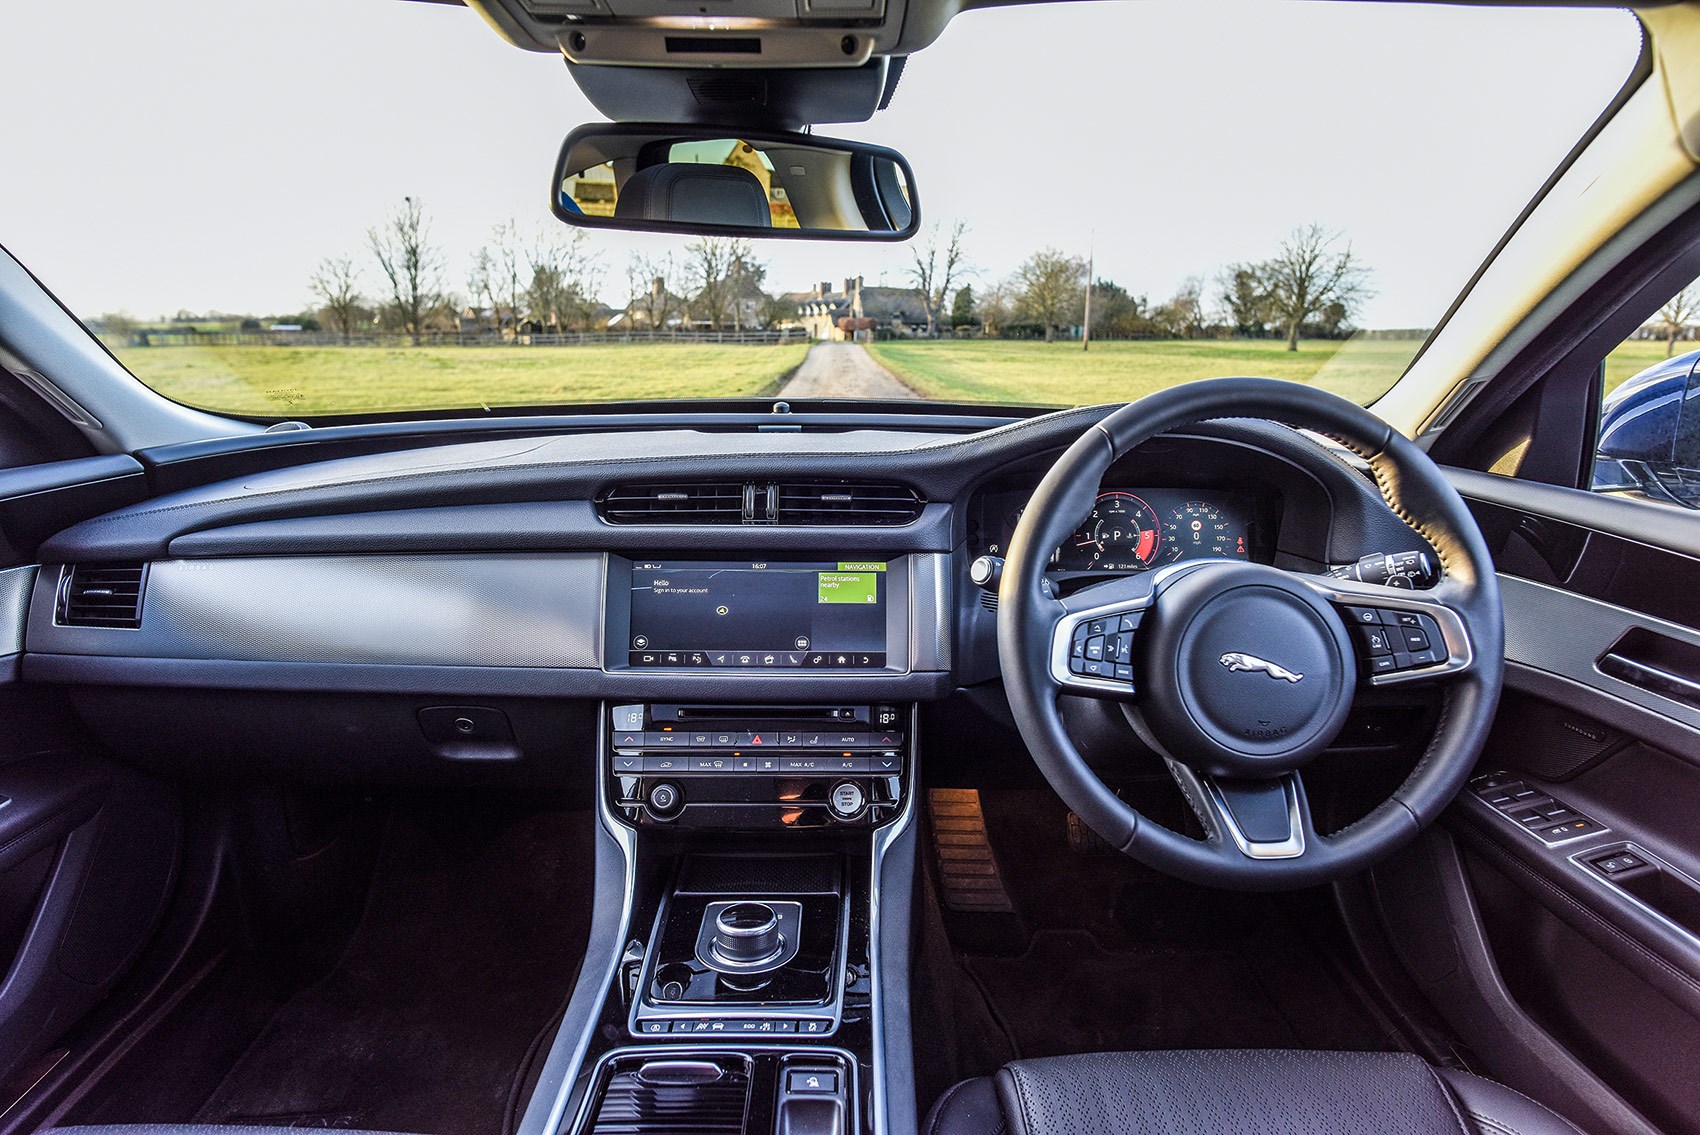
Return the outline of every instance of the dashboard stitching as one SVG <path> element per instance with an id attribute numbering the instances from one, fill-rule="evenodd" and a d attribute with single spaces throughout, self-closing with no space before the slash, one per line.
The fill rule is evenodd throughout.
<path id="1" fill-rule="evenodd" d="M 1383 473 L 1382 466 L 1385 456 L 1385 448 L 1373 452 L 1347 438 L 1331 433 L 1324 434 L 1365 461 L 1378 490 L 1390 510 L 1403 522 L 1426 541 L 1439 558 L 1443 573 L 1450 569 L 1449 559 L 1440 542 L 1436 541 L 1425 524 L 1413 517 L 1404 507 Z"/>

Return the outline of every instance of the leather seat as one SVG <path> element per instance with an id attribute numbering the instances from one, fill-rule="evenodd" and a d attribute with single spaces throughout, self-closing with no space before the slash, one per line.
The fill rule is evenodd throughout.
<path id="1" fill-rule="evenodd" d="M 663 163 L 635 172 L 621 189 L 615 207 L 616 218 L 632 220 L 688 222 L 770 228 L 772 220 L 767 194 L 758 178 L 741 167 L 685 163 Z"/>
<path id="2" fill-rule="evenodd" d="M 1480 1135 L 1581 1135 L 1574 1125 L 1514 1090 L 1470 1074 L 1434 1067 L 1413 1055 L 1393 1053 L 1212 1050 L 1097 1054 L 1013 1061 L 994 1075 L 957 1084 L 938 1101 L 925 1127 L 925 1135 Z"/>

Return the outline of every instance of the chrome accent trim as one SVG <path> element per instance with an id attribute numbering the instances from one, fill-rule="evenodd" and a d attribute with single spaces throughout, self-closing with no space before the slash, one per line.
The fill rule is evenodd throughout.
<path id="1" fill-rule="evenodd" d="M 629 935 L 635 900 L 635 832 L 618 821 L 608 805 L 609 702 L 601 701 L 598 705 L 596 792 L 598 821 L 621 849 L 624 866 L 624 889 L 619 932 L 596 990 L 596 1010 L 575 1042 L 555 1097 L 540 1129 L 528 1129 L 523 1120 L 532 1113 L 532 1103 L 528 1103 L 519 1128 L 521 1135 L 558 1135 L 563 1129 L 567 1106 L 577 1088 L 584 1059 L 619 969 Z M 574 978 L 573 997 L 577 994 L 576 983 L 584 981 L 590 969 L 588 957 Z"/>
<path id="2" fill-rule="evenodd" d="M 1288 806 L 1289 829 L 1286 839 L 1279 841 L 1253 841 L 1247 838 L 1239 826 L 1220 789 L 1212 777 L 1200 775 L 1198 779 L 1205 789 L 1218 820 L 1233 842 L 1245 856 L 1255 859 L 1287 859 L 1302 856 L 1305 850 L 1305 841 L 1302 810 L 1298 798 L 1295 774 L 1287 773 L 1281 779 Z"/>
<path id="3" fill-rule="evenodd" d="M 1050 676 L 1059 687 L 1069 690 L 1129 699 L 1135 691 L 1131 683 L 1072 674 L 1068 668 L 1073 631 L 1082 623 L 1110 615 L 1142 614 L 1154 604 L 1159 587 L 1171 577 L 1211 566 L 1206 562 L 1191 561 L 1162 567 L 1152 571 L 1126 575 L 1118 581 L 1130 585 L 1145 584 L 1143 593 L 1135 592 L 1125 599 L 1108 602 L 1078 611 L 1070 611 L 1058 618 L 1052 629 Z M 1065 610 L 1069 600 L 1062 600 Z"/>
<path id="4" fill-rule="evenodd" d="M 1587 859 L 1630 852 L 1640 857 L 1648 865 L 1659 869 L 1680 880 L 1693 890 L 1700 890 L 1700 881 L 1688 873 L 1673 866 L 1665 859 L 1631 840 L 1619 839 L 1601 845 L 1578 850 L 1566 858 L 1592 880 L 1595 886 L 1636 906 L 1643 914 L 1651 916 L 1671 931 L 1682 936 L 1690 942 L 1700 945 L 1700 934 L 1678 922 L 1589 865 Z"/>
<path id="5" fill-rule="evenodd" d="M 872 1040 L 872 1114 L 869 1119 L 871 1133 L 878 1135 L 889 1131 L 885 1097 L 886 1083 L 890 1075 L 897 1074 L 913 1077 L 913 1068 L 905 1068 L 899 1073 L 887 1069 L 884 1040 L 884 1000 L 887 990 L 881 975 L 881 877 L 885 855 L 892 842 L 908 829 L 913 819 L 919 783 L 920 750 L 916 741 L 919 725 L 919 707 L 911 705 L 904 803 L 896 818 L 887 824 L 875 829 L 872 839 L 872 867 L 869 884 L 869 947 L 870 1017 Z"/>
<path id="6" fill-rule="evenodd" d="M 1288 669 L 1281 665 L 1244 652 L 1227 652 L 1219 657 L 1218 663 L 1232 672 L 1255 672 L 1262 673 L 1275 680 L 1284 680 L 1293 684 L 1301 683 L 1306 675 Z"/>
<path id="7" fill-rule="evenodd" d="M 1324 598 L 1336 604 L 1367 606 L 1426 614 L 1435 620 L 1447 648 L 1447 658 L 1441 662 L 1420 668 L 1393 673 L 1369 676 L 1366 680 L 1373 686 L 1384 686 L 1430 679 L 1468 670 L 1474 663 L 1472 642 L 1461 617 L 1450 607 L 1436 599 L 1421 597 L 1426 593 L 1322 576 L 1288 573 Z"/>

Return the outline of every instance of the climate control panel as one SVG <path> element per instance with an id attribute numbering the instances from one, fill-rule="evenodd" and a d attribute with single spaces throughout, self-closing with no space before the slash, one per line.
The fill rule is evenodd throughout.
<path id="1" fill-rule="evenodd" d="M 630 823 L 745 830 L 809 829 L 841 825 L 874 826 L 894 816 L 904 797 L 910 754 L 907 711 L 895 705 L 736 706 L 672 704 L 634 704 L 609 707 L 607 767 L 610 802 Z"/>

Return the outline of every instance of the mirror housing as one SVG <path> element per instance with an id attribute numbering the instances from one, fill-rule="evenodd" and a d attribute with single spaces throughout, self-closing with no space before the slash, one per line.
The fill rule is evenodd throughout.
<path id="1" fill-rule="evenodd" d="M 1597 492 L 1638 492 L 1650 498 L 1700 509 L 1700 351 L 1690 351 L 1652 365 L 1624 382 L 1602 401 L 1591 488 Z"/>
<path id="2" fill-rule="evenodd" d="M 657 123 L 599 123 L 578 127 L 566 138 L 555 166 L 551 186 L 551 212 L 564 223 L 586 228 L 757 238 L 830 239 L 894 241 L 909 239 L 919 229 L 920 215 L 912 171 L 900 153 L 868 144 L 793 133 L 747 133 L 733 129 Z"/>

